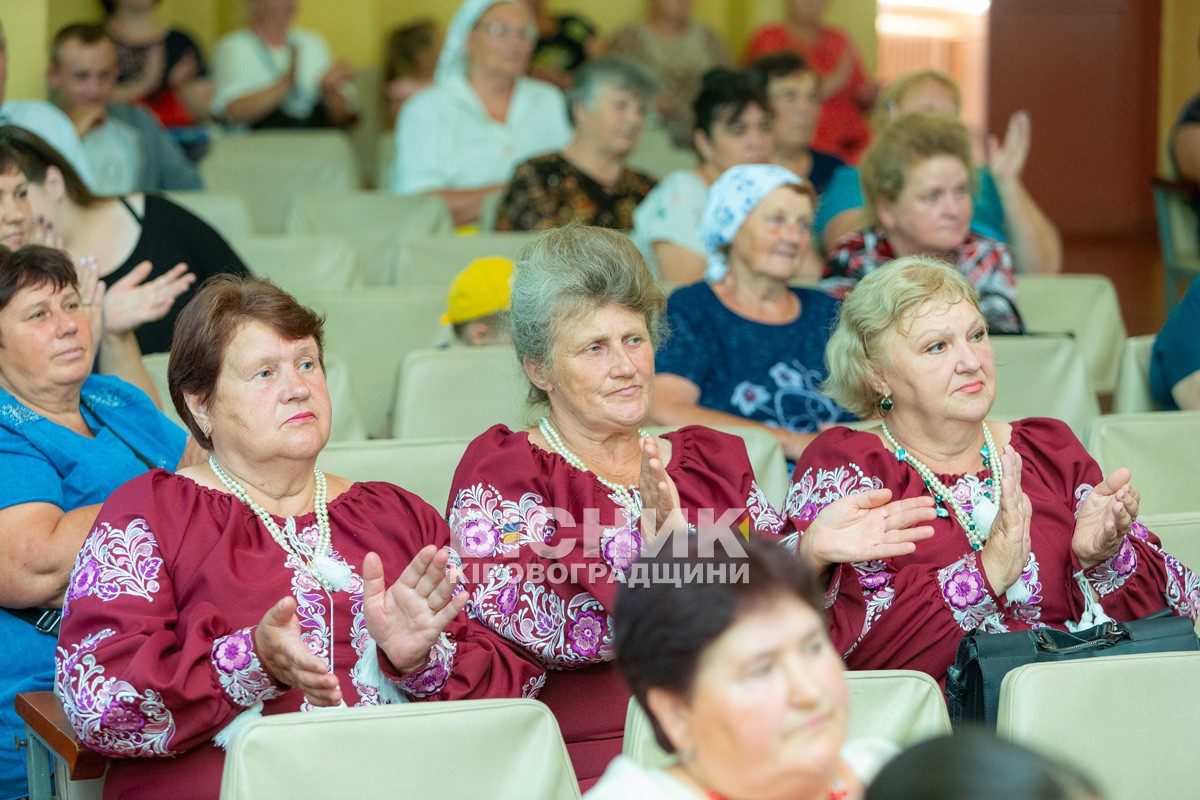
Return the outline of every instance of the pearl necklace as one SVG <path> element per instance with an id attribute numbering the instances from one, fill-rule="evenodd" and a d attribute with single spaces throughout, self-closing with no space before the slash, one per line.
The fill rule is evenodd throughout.
<path id="1" fill-rule="evenodd" d="M 314 466 L 315 487 L 314 506 L 318 531 L 318 541 L 311 550 L 312 555 L 307 559 L 294 549 L 288 537 L 267 511 L 251 499 L 244 487 L 227 474 L 217 461 L 214 455 L 210 455 L 209 466 L 226 489 L 254 512 L 275 541 L 285 552 L 292 556 L 319 582 L 329 591 L 349 589 L 351 574 L 348 565 L 331 557 L 331 528 L 328 517 L 327 486 L 325 474 Z"/>
<path id="2" fill-rule="evenodd" d="M 606 479 L 588 469 L 584 464 L 581 459 L 568 449 L 556 429 L 552 426 L 547 417 L 543 416 L 538 424 L 538 429 L 552 449 L 573 467 L 579 471 L 591 473 L 602 484 L 613 492 L 624 507 L 635 516 L 640 516 L 642 508 L 640 501 L 635 498 L 628 487 Z M 639 437 L 649 436 L 648 432 L 638 428 Z"/>
<path id="3" fill-rule="evenodd" d="M 916 470 L 937 503 L 950 508 L 962 527 L 974 551 L 979 551 L 990 534 L 991 526 L 999 509 L 1001 494 L 1002 467 L 997 449 L 986 422 L 982 425 L 985 444 L 979 451 L 990 474 L 983 483 L 990 489 L 990 496 L 986 493 L 976 501 L 969 515 L 955 499 L 951 491 L 936 475 L 931 468 L 908 453 L 892 435 L 884 421 L 882 427 L 884 436 L 894 449 L 897 460 L 908 464 Z M 937 516 L 944 518 L 950 516 L 945 507 L 936 509 Z"/>

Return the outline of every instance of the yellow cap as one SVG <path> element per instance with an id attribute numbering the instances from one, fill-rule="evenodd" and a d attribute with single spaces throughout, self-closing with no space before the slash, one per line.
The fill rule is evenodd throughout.
<path id="1" fill-rule="evenodd" d="M 451 287 L 447 301 L 448 311 L 440 317 L 442 324 L 461 324 L 509 309 L 511 297 L 511 279 L 514 265 L 511 259 L 494 256 L 476 259 L 457 275 Z"/>

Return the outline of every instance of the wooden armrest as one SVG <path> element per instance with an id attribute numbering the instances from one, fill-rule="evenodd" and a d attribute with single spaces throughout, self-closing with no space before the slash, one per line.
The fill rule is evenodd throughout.
<path id="1" fill-rule="evenodd" d="M 25 722 L 67 766 L 70 780 L 89 780 L 102 777 L 107 767 L 107 757 L 87 748 L 78 738 L 67 718 L 59 698 L 49 691 L 19 693 L 16 697 L 14 709 Z"/>
<path id="2" fill-rule="evenodd" d="M 1200 194 L 1200 185 L 1193 181 L 1185 179 L 1171 179 L 1160 176 L 1156 176 L 1151 179 L 1153 187 L 1181 196 L 1190 202 L 1194 202 Z"/>

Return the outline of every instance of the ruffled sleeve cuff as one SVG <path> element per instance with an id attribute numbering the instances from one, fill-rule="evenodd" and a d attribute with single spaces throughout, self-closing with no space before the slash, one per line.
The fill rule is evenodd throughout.
<path id="1" fill-rule="evenodd" d="M 1138 565 L 1138 554 L 1127 535 L 1111 557 L 1084 570 L 1083 575 L 1101 598 L 1108 596 L 1121 588 L 1135 571 Z"/>
<path id="2" fill-rule="evenodd" d="M 276 682 L 260 661 L 254 648 L 254 625 L 218 638 L 213 643 L 210 658 L 220 686 L 233 703 L 243 708 L 249 708 L 261 702 L 281 696 L 287 689 Z"/>
<path id="3" fill-rule="evenodd" d="M 364 654 L 364 660 L 374 664 L 374 675 L 370 672 L 362 676 L 363 681 L 380 691 L 387 699 L 403 701 L 403 698 L 391 698 L 390 694 L 398 691 L 415 698 L 426 698 L 440 693 L 448 681 L 453 669 L 457 645 L 443 632 L 431 648 L 423 665 L 408 673 L 400 673 L 383 652 L 378 650 L 373 640 L 369 643 L 368 650 Z"/>

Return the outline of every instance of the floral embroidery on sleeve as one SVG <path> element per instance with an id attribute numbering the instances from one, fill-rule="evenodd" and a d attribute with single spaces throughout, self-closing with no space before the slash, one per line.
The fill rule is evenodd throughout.
<path id="1" fill-rule="evenodd" d="M 1138 561 L 1137 553 L 1127 536 L 1121 542 L 1116 551 L 1110 558 L 1091 567 L 1084 571 L 1084 575 L 1102 598 L 1109 595 L 1121 588 L 1136 569 Z"/>
<path id="2" fill-rule="evenodd" d="M 625 508 L 614 495 L 609 495 L 618 506 L 618 511 L 624 518 L 624 522 L 614 527 L 603 529 L 600 540 L 600 554 L 604 561 L 617 573 L 624 575 L 641 554 L 643 543 L 642 535 L 639 529 L 640 521 L 630 510 Z M 640 496 L 635 488 L 634 497 L 640 507 Z"/>
<path id="3" fill-rule="evenodd" d="M 1007 632 L 1006 628 L 1000 618 L 997 602 L 988 590 L 975 553 L 971 552 L 959 560 L 938 571 L 937 578 L 943 599 L 951 611 L 957 624 L 966 632 L 982 627 L 988 632 Z"/>
<path id="4" fill-rule="evenodd" d="M 784 523 L 782 518 L 767 499 L 756 481 L 752 480 L 749 495 L 746 501 L 746 507 L 749 514 L 752 526 L 759 531 L 777 534 L 782 530 Z M 793 543 L 792 547 L 793 551 L 795 547 Z"/>
<path id="5" fill-rule="evenodd" d="M 851 463 L 831 469 L 810 468 L 791 486 L 785 505 L 785 512 L 788 517 L 799 522 L 811 522 L 821 510 L 834 501 L 846 496 L 883 487 L 881 478 L 865 475 L 858 465 Z"/>
<path id="6" fill-rule="evenodd" d="M 422 698 L 435 695 L 443 689 L 452 673 L 457 646 L 444 631 L 430 649 L 425 665 L 410 676 L 397 682 L 398 687 L 411 696 Z"/>
<path id="7" fill-rule="evenodd" d="M 160 585 L 157 579 L 163 563 L 158 551 L 157 543 L 145 520 L 141 518 L 132 520 L 125 529 L 114 528 L 105 521 L 93 529 L 77 556 L 63 606 L 63 616 L 70 613 L 69 602 L 90 595 L 95 595 L 103 601 L 110 601 L 123 594 L 141 597 L 151 602 Z"/>
<path id="8" fill-rule="evenodd" d="M 522 699 L 536 699 L 544 687 L 546 680 L 546 674 L 542 673 L 538 675 L 530 678 L 523 686 L 521 692 Z"/>
<path id="9" fill-rule="evenodd" d="M 58 666 L 56 684 L 69 720 L 81 739 L 91 748 L 107 755 L 125 757 L 158 756 L 173 755 L 168 745 L 175 734 L 174 720 L 159 694 L 149 689 L 140 693 L 128 682 L 104 675 L 104 668 L 98 664 L 94 652 L 98 644 L 116 633 L 111 629 L 103 629 L 84 638 L 70 653 L 63 646 L 57 649 Z"/>
<path id="10" fill-rule="evenodd" d="M 887 561 L 880 560 L 853 563 L 851 567 L 854 571 L 866 602 L 863 624 L 859 636 L 842 656 L 850 656 L 869 633 L 876 620 L 891 606 L 895 595 L 895 589 L 892 583 L 892 572 Z M 836 596 L 837 588 L 840 584 L 841 569 L 839 569 L 834 583 L 830 588 L 831 595 L 827 591 L 826 602 L 831 606 Z"/>
<path id="11" fill-rule="evenodd" d="M 277 687 L 261 663 L 254 649 L 253 628 L 247 627 L 215 639 L 211 652 L 211 661 L 216 670 L 219 682 L 232 701 L 238 705 L 247 708 L 259 702 L 281 696 L 284 692 Z"/>
<path id="12" fill-rule="evenodd" d="M 1164 595 L 1169 605 L 1177 615 L 1188 617 L 1195 621 L 1200 613 L 1200 577 L 1170 554 L 1162 551 L 1167 573 Z"/>
<path id="13" fill-rule="evenodd" d="M 459 492 L 456 498 L 448 520 L 455 542 L 465 556 L 484 558 L 512 553 L 525 544 L 546 542 L 552 538 L 556 530 L 555 520 L 543 505 L 543 499 L 537 494 L 525 493 L 517 503 L 503 499 L 495 487 L 476 484 Z"/>
<path id="14" fill-rule="evenodd" d="M 1018 579 L 1005 593 L 1005 609 L 1009 617 L 1035 628 L 1045 626 L 1041 621 L 1042 584 L 1040 582 L 1040 568 L 1035 555 L 1031 551 L 1026 565 Z"/>

